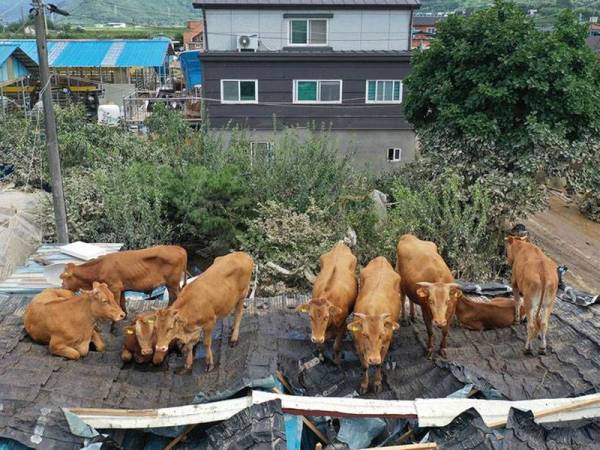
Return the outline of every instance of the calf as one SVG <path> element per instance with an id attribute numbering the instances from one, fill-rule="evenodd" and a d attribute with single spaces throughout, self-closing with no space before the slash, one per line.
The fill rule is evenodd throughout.
<path id="1" fill-rule="evenodd" d="M 432 357 L 434 340 L 432 324 L 442 331 L 442 338 L 439 351 L 442 356 L 446 357 L 447 338 L 451 319 L 454 315 L 457 301 L 462 294 L 459 285 L 454 283 L 454 279 L 449 269 L 437 250 L 437 246 L 432 242 L 421 240 L 410 234 L 401 236 L 397 246 L 397 258 L 396 269 L 401 277 L 401 299 L 403 304 L 405 294 L 411 302 L 420 306 L 428 335 L 427 357 Z"/>
<path id="2" fill-rule="evenodd" d="M 311 341 L 320 346 L 327 339 L 335 336 L 334 349 L 334 359 L 336 364 L 340 366 L 341 360 L 340 352 L 343 338 L 346 328 L 346 319 L 352 310 L 356 299 L 358 288 L 355 273 L 357 262 L 349 247 L 340 242 L 331 250 L 320 257 L 320 271 L 313 286 L 312 299 L 307 303 L 298 306 L 297 311 L 309 313 L 311 324 Z"/>
<path id="3" fill-rule="evenodd" d="M 118 252 L 105 255 L 80 265 L 67 264 L 64 271 L 60 276 L 63 288 L 75 291 L 81 289 L 89 289 L 94 281 L 106 283 L 123 310 L 126 314 L 125 298 L 122 293 L 126 290 L 131 290 L 143 292 L 150 292 L 157 287 L 165 285 L 168 291 L 170 305 L 180 292 L 180 283 L 185 274 L 187 262 L 187 252 L 180 246 L 158 246 L 146 249 Z"/>
<path id="4" fill-rule="evenodd" d="M 133 359 L 140 364 L 148 362 L 153 359 L 154 349 L 156 342 L 156 336 L 154 324 L 156 319 L 156 311 L 150 311 L 138 315 L 124 330 L 124 337 L 121 354 L 122 361 L 129 362 Z"/>
<path id="5" fill-rule="evenodd" d="M 368 370 L 370 366 L 376 366 L 376 370 L 373 388 L 375 392 L 380 392 L 382 388 L 382 370 L 381 366 L 385 358 L 392 339 L 393 331 L 399 328 L 398 322 L 401 306 L 399 298 L 400 286 L 400 277 L 385 257 L 376 257 L 360 273 L 360 290 L 354 307 L 353 320 L 347 327 L 352 333 L 353 340 L 364 371 L 360 386 L 360 394 L 368 392 L 369 382 Z"/>
<path id="6" fill-rule="evenodd" d="M 497 297 L 488 301 L 480 301 L 468 298 L 462 295 L 457 303 L 456 312 L 456 316 L 463 327 L 468 329 L 481 331 L 509 327 L 514 323 L 515 313 L 515 303 L 514 299 Z M 521 305 L 521 315 L 525 309 Z"/>
<path id="7" fill-rule="evenodd" d="M 23 317 L 26 331 L 34 341 L 49 345 L 49 350 L 52 354 L 75 360 L 88 355 L 90 342 L 94 343 L 97 351 L 104 351 L 105 345 L 96 328 L 96 322 L 102 319 L 111 320 L 115 322 L 123 319 L 125 315 L 114 299 L 106 284 L 94 282 L 90 291 L 82 291 L 80 295 L 69 294 L 63 289 L 47 289 L 38 294 L 27 307 Z"/>
<path id="8" fill-rule="evenodd" d="M 184 371 L 188 371 L 192 368 L 193 360 L 193 346 L 199 341 L 202 330 L 206 354 L 206 370 L 210 372 L 214 367 L 213 355 L 211 349 L 213 329 L 217 320 L 223 318 L 235 310 L 235 318 L 229 341 L 230 346 L 235 346 L 238 341 L 244 301 L 248 293 L 253 269 L 253 260 L 248 254 L 241 252 L 236 252 L 215 259 L 212 265 L 200 276 L 184 288 L 175 302 L 167 308 L 158 311 L 155 326 L 157 334 L 156 352 L 167 352 L 169 344 L 176 339 L 180 340 L 186 358 Z"/>
<path id="9" fill-rule="evenodd" d="M 539 334 L 541 338 L 540 354 L 546 354 L 547 346 L 546 338 L 548 327 L 549 318 L 552 312 L 557 293 L 558 285 L 557 265 L 536 246 L 528 242 L 526 237 L 507 236 L 506 240 L 507 246 L 507 259 L 512 268 L 512 287 L 515 300 L 515 323 L 520 322 L 521 292 L 524 299 L 524 308 L 527 318 L 527 330 L 528 334 L 525 346 L 525 354 L 532 354 L 531 343 Z"/>

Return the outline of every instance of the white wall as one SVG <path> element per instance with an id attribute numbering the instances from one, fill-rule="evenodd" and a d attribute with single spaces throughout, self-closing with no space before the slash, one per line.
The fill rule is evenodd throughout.
<path id="1" fill-rule="evenodd" d="M 322 13 L 333 14 L 333 18 L 328 19 L 328 45 L 335 50 L 409 50 L 410 10 L 350 10 L 346 9 L 318 10 L 243 10 L 239 9 L 227 10 L 219 10 L 207 9 L 206 13 L 208 50 L 213 51 L 237 50 L 236 36 L 242 34 L 259 34 L 260 50 L 279 50 L 288 45 L 288 20 L 282 16 L 286 13 Z"/>

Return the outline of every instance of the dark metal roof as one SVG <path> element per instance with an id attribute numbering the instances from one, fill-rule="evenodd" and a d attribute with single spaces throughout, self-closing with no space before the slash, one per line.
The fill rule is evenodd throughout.
<path id="1" fill-rule="evenodd" d="M 194 8 L 276 8 L 284 9 L 297 8 L 343 8 L 364 9 L 368 8 L 391 9 L 415 9 L 420 7 L 420 0 L 248 0 L 201 0 L 193 2 Z"/>
<path id="2" fill-rule="evenodd" d="M 586 44 L 593 50 L 600 53 L 600 36 L 594 35 L 593 35 L 586 38 Z"/>
<path id="3" fill-rule="evenodd" d="M 446 19 L 445 17 L 441 16 L 414 16 L 413 19 L 413 25 L 416 26 L 433 26 L 439 22 L 440 22 Z"/>
<path id="4" fill-rule="evenodd" d="M 216 51 L 200 52 L 200 61 L 239 61 L 243 60 L 252 61 L 280 61 L 284 60 L 297 61 L 301 61 L 305 60 L 312 61 L 318 60 L 333 61 L 344 61 L 360 59 L 367 61 L 388 61 L 396 59 L 403 60 L 409 60 L 411 55 L 411 51 L 376 50 L 378 51 L 342 51 L 320 50 L 286 50 L 282 51 L 269 51 L 249 52 L 227 51 Z"/>

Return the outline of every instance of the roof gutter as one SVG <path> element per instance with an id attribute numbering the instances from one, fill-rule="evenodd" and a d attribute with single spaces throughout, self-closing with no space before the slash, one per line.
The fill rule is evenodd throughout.
<path id="1" fill-rule="evenodd" d="M 225 62 L 248 61 L 257 61 L 264 62 L 268 61 L 307 62 L 323 61 L 332 62 L 356 62 L 358 57 L 361 61 L 368 62 L 385 62 L 396 61 L 409 62 L 411 58 L 411 52 L 347 52 L 288 52 L 284 51 L 278 52 L 232 52 L 205 52 L 200 55 L 201 60 L 205 62 Z"/>

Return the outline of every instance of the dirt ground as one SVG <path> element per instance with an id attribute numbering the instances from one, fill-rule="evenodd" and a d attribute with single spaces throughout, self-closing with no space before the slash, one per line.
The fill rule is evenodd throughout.
<path id="1" fill-rule="evenodd" d="M 576 206 L 558 194 L 551 194 L 549 200 L 549 208 L 533 216 L 524 222 L 532 234 L 532 240 L 560 265 L 565 264 L 569 270 L 565 278 L 567 284 L 592 293 L 600 293 L 600 224 L 589 220 L 580 214 Z"/>

